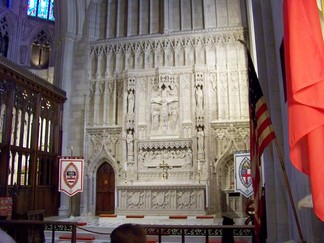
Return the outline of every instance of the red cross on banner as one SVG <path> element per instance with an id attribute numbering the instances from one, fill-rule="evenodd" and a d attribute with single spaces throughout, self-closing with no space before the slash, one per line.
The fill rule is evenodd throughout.
<path id="1" fill-rule="evenodd" d="M 250 154 L 248 153 L 236 153 L 235 155 L 234 153 L 234 157 L 235 185 L 235 190 L 236 192 L 240 192 L 242 194 L 246 197 L 250 197 L 253 193 L 252 180 L 251 169 Z"/>

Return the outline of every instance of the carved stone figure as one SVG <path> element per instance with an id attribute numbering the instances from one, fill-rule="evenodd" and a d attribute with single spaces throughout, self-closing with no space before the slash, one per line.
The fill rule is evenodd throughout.
<path id="1" fill-rule="evenodd" d="M 160 113 L 159 109 L 155 108 L 154 110 L 153 108 L 152 115 L 152 126 L 153 130 L 158 130 L 160 125 Z"/>
<path id="2" fill-rule="evenodd" d="M 134 112 L 135 98 L 133 91 L 129 91 L 128 98 L 127 97 L 128 101 L 128 107 L 127 111 L 130 115 L 131 114 Z"/>
<path id="3" fill-rule="evenodd" d="M 197 109 L 203 109 L 203 93 L 202 86 L 200 85 L 198 85 L 196 91 L 196 101 Z"/>
<path id="4" fill-rule="evenodd" d="M 169 111 L 168 102 L 166 100 L 162 100 L 161 103 L 162 108 L 161 111 L 162 121 L 162 125 L 163 127 L 167 127 L 169 118 Z"/>
<path id="5" fill-rule="evenodd" d="M 202 127 L 198 128 L 197 137 L 198 150 L 198 154 L 203 153 L 204 153 L 204 132 L 202 128 L 200 128 Z"/>
<path id="6" fill-rule="evenodd" d="M 127 149 L 128 161 L 133 161 L 134 155 L 134 145 L 133 141 L 134 139 L 132 131 L 130 130 L 127 135 L 126 138 L 127 145 Z"/>

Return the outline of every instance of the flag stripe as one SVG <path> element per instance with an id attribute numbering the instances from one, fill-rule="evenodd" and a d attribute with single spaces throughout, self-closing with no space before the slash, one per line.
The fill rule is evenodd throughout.
<path id="1" fill-rule="evenodd" d="M 263 97 L 263 94 L 250 56 L 248 52 L 248 66 L 249 88 L 249 95 L 250 117 L 250 152 L 252 175 L 252 181 L 254 193 L 255 227 L 257 243 L 260 237 L 261 229 L 261 220 L 263 212 L 262 199 L 262 190 L 261 165 L 261 157 L 264 150 L 275 137 L 275 134 L 272 125 L 267 106 Z"/>

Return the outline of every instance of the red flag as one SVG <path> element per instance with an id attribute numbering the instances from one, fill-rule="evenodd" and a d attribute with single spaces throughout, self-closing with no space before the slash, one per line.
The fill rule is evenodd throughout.
<path id="1" fill-rule="evenodd" d="M 252 173 L 252 181 L 254 193 L 255 224 L 256 238 L 258 241 L 261 236 L 262 222 L 263 211 L 262 194 L 261 161 L 261 156 L 264 150 L 275 137 L 275 134 L 272 125 L 267 106 L 265 102 L 261 88 L 250 56 L 248 52 L 248 65 L 249 87 L 249 100 L 250 122 L 250 154 Z"/>
<path id="2" fill-rule="evenodd" d="M 287 89 L 287 93 L 289 132 L 290 158 L 295 167 L 304 173 L 310 176 L 311 187 L 315 214 L 324 222 L 324 189 L 323 185 L 324 167 L 324 45 L 316 0 L 286 0 L 284 3 L 284 32 L 285 62 Z"/>

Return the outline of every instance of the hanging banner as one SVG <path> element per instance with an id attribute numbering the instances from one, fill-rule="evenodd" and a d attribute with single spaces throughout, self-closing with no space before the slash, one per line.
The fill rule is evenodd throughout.
<path id="1" fill-rule="evenodd" d="M 248 153 L 236 153 L 238 154 L 234 154 L 234 161 L 235 181 L 235 192 L 239 192 L 242 194 L 246 197 L 250 197 L 253 193 L 252 181 L 251 168 L 250 154 Z"/>
<path id="2" fill-rule="evenodd" d="M 65 156 L 60 158 L 59 163 L 59 192 L 63 192 L 67 194 L 67 195 L 71 197 L 72 196 L 79 192 L 83 192 L 84 167 L 84 159 L 81 157 L 69 156 Z"/>

